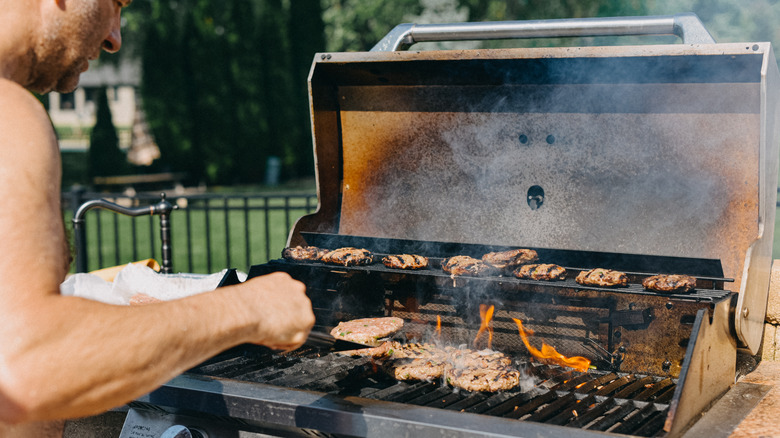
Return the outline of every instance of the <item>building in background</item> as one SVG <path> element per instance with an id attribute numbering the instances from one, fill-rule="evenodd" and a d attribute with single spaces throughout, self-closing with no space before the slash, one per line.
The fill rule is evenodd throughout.
<path id="1" fill-rule="evenodd" d="M 91 66 L 89 70 L 81 75 L 79 86 L 74 92 L 65 94 L 53 92 L 49 94 L 49 114 L 59 138 L 61 151 L 87 151 L 89 144 L 90 132 L 95 123 L 97 93 L 101 86 L 106 86 L 113 122 L 119 137 L 120 148 L 124 150 L 130 147 L 133 123 L 136 119 L 137 97 L 136 91 L 140 81 L 140 67 L 137 63 L 124 62 L 116 65 L 106 63 Z"/>

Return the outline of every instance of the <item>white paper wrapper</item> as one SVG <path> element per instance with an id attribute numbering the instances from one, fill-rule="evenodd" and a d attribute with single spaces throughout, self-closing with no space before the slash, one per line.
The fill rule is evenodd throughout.
<path id="1" fill-rule="evenodd" d="M 131 297 L 140 293 L 164 301 L 176 299 L 216 289 L 227 270 L 207 275 L 203 274 L 160 274 L 146 266 L 128 264 L 118 273 L 113 282 L 108 282 L 93 274 L 85 273 L 71 275 L 60 286 L 61 294 L 81 297 L 111 304 L 128 305 Z M 245 281 L 246 274 L 238 273 L 240 281 Z"/>

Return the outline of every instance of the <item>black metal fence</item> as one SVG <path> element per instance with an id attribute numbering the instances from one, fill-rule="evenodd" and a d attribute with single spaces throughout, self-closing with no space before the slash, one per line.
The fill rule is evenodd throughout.
<path id="1" fill-rule="evenodd" d="M 229 194 L 210 194 L 180 195 L 168 193 L 168 200 L 178 207 L 171 215 L 172 229 L 172 257 L 174 272 L 209 273 L 226 268 L 248 270 L 251 265 L 262 263 L 279 256 L 294 222 L 302 215 L 313 213 L 317 206 L 317 196 L 313 193 Z M 102 210 L 87 212 L 86 221 L 88 271 L 149 258 L 159 259 L 162 251 L 159 219 L 153 216 L 129 217 Z M 143 206 L 159 202 L 160 194 L 139 194 L 132 196 L 116 193 L 103 193 L 75 190 L 62 193 L 62 204 L 66 225 L 70 228 L 72 217 L 80 205 L 92 199 L 105 199 L 129 207 Z"/>
<path id="2" fill-rule="evenodd" d="M 279 257 L 293 224 L 300 216 L 314 212 L 317 206 L 317 196 L 313 193 L 221 194 L 197 194 L 181 195 L 174 193 L 166 193 L 168 201 L 177 207 L 170 215 L 172 260 L 173 272 L 210 273 L 226 268 L 234 268 L 246 271 L 251 266 Z M 130 217 L 101 209 L 94 209 L 84 214 L 87 248 L 85 252 L 88 271 L 150 258 L 159 259 L 162 253 L 159 216 Z M 81 204 L 94 199 L 104 199 L 126 207 L 136 207 L 159 203 L 160 194 L 144 194 L 130 195 L 115 193 L 103 193 L 74 190 L 62 194 L 63 212 L 67 228 L 72 229 L 72 218 Z"/>

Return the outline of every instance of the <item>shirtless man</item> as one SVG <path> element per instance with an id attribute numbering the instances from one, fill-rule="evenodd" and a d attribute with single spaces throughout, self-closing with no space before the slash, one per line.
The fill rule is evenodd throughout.
<path id="1" fill-rule="evenodd" d="M 114 306 L 59 294 L 59 286 L 67 273 L 68 255 L 60 204 L 60 156 L 57 141 L 46 111 L 29 90 L 44 93 L 52 90 L 70 92 L 77 86 L 79 76 L 102 51 L 115 52 L 121 48 L 120 13 L 132 0 L 0 0 L 0 179 L 0 235 L 3 239 L 0 261 L 0 436 L 50 436 L 38 428 L 50 421 L 92 415 L 123 404 L 154 389 L 184 371 L 227 348 L 244 343 L 255 343 L 286 351 L 302 345 L 315 320 L 303 285 L 284 274 L 273 274 L 211 292 L 179 300 L 142 306 Z"/>

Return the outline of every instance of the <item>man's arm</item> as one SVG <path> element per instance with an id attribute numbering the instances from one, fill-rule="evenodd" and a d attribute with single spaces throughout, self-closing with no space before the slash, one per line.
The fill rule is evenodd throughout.
<path id="1" fill-rule="evenodd" d="M 154 389 L 169 379 L 227 348 L 246 342 L 258 343 L 281 349 L 295 348 L 303 342 L 315 320 L 303 285 L 284 274 L 277 274 L 256 278 L 241 284 L 179 300 L 142 306 L 114 306 L 59 294 L 59 286 L 66 273 L 66 246 L 59 203 L 60 189 L 59 151 L 46 112 L 31 95 L 14 84 L 0 80 L 0 213 L 0 235 L 3 241 L 0 257 L 0 310 L 3 316 L 0 325 L 0 421 L 18 422 L 90 415 L 127 402 Z"/>

